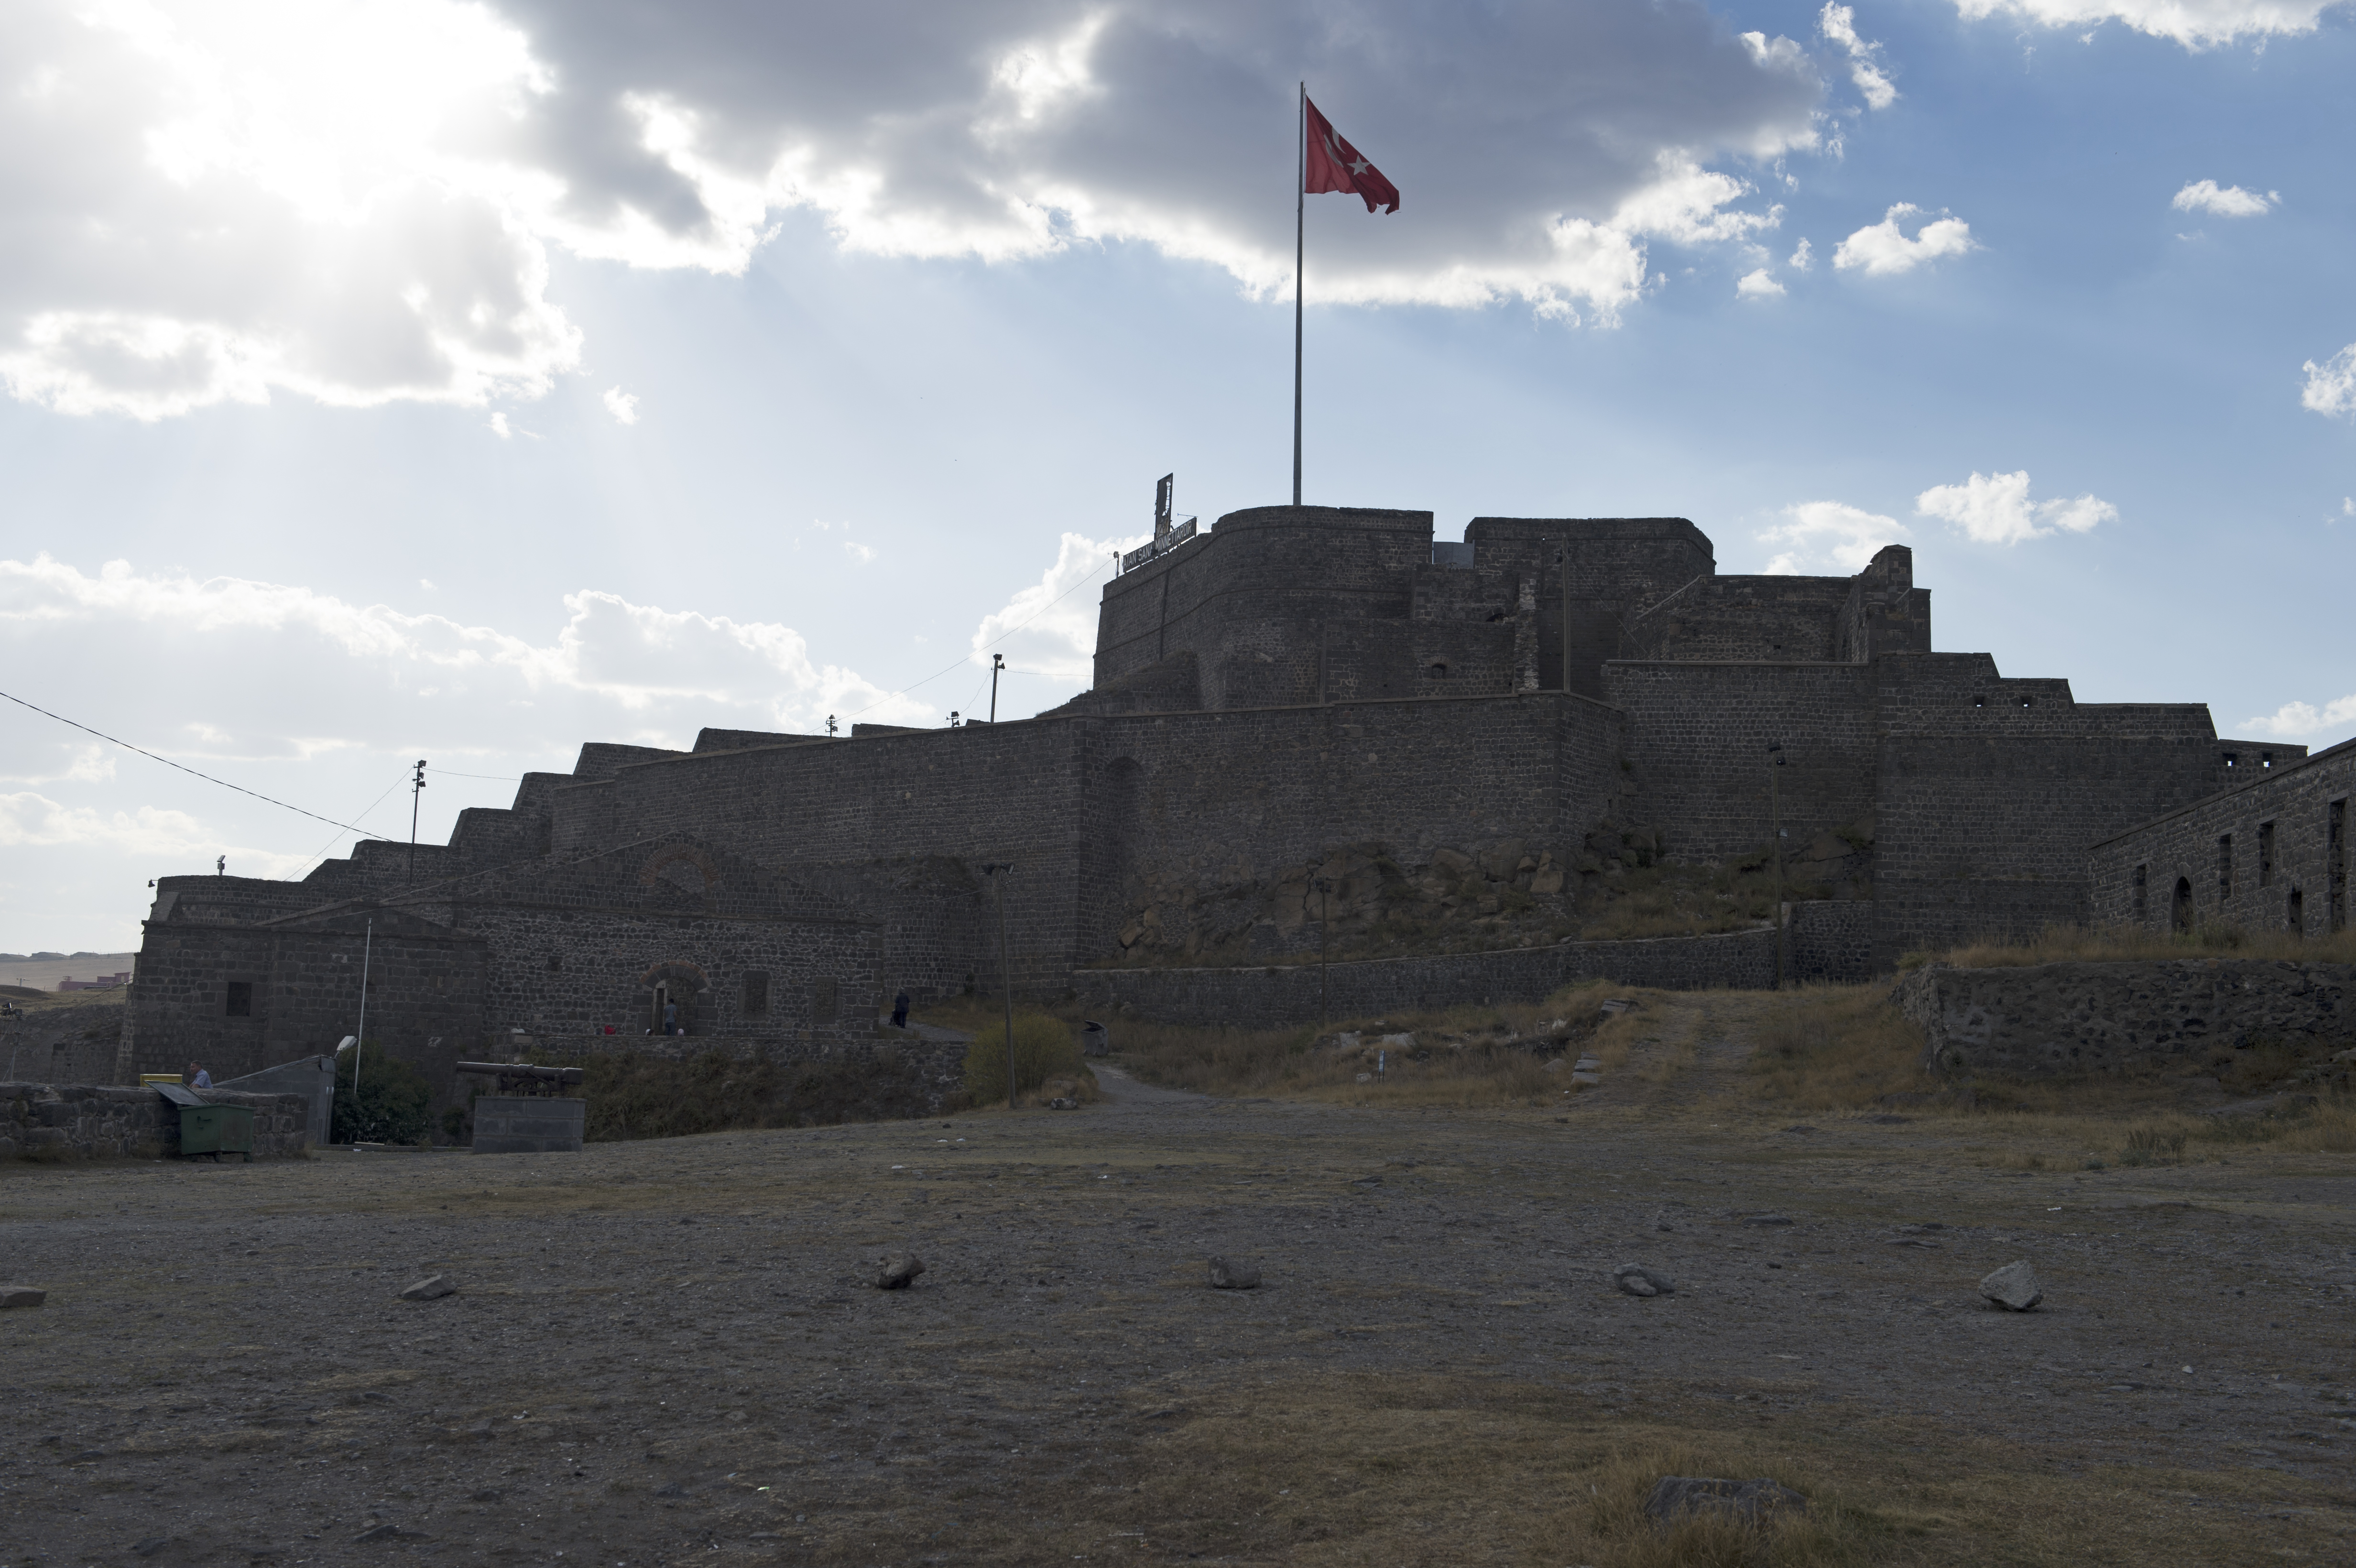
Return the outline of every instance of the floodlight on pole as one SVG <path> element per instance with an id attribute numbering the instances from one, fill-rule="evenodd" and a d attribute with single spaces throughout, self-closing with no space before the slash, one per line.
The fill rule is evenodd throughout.
<path id="1" fill-rule="evenodd" d="M 991 699 L 989 722 L 994 724 L 999 677 L 1005 666 L 1004 656 L 994 652 L 992 656 Z"/>
<path id="2" fill-rule="evenodd" d="M 426 760 L 421 759 L 415 763 L 412 782 L 412 828 L 408 860 L 408 881 L 413 885 L 415 864 L 415 851 L 418 833 L 419 805 L 423 789 L 427 786 L 423 775 L 427 766 Z"/>

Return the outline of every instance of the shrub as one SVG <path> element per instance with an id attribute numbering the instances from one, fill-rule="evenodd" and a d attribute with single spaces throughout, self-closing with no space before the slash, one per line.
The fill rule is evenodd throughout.
<path id="1" fill-rule="evenodd" d="M 373 1042 L 367 1042 L 361 1051 L 358 1090 L 352 1084 L 352 1047 L 338 1050 L 330 1136 L 331 1143 L 345 1144 L 363 1141 L 406 1145 L 421 1142 L 425 1136 L 433 1089 L 424 1075 L 414 1066 L 391 1057 Z"/>
<path id="2" fill-rule="evenodd" d="M 740 1129 L 800 1126 L 916 1117 L 926 1110 L 930 1090 L 912 1062 L 894 1052 L 883 1052 L 871 1063 L 846 1061 L 787 1065 L 760 1055 L 741 1057 L 710 1048 L 688 1058 L 673 1058 L 627 1051 L 563 1058 L 535 1051 L 531 1057 L 541 1065 L 578 1066 L 584 1070 L 584 1137 L 590 1143 L 676 1136 Z"/>
<path id="3" fill-rule="evenodd" d="M 1071 1078 L 1093 1086 L 1094 1082 L 1069 1026 L 1049 1014 L 1032 1012 L 1017 1014 L 1013 1021 L 1017 1094 L 1037 1091 L 1051 1077 Z M 1002 1021 L 976 1034 L 966 1055 L 964 1086 L 969 1102 L 980 1106 L 1006 1101 L 1008 1095 L 1006 1028 Z"/>

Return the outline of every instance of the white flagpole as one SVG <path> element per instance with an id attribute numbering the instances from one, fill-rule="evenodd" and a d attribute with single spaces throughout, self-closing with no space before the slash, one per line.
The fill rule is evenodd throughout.
<path id="1" fill-rule="evenodd" d="M 1297 121 L 1296 231 L 1296 287 L 1295 394 L 1292 464 L 1292 506 L 1301 506 L 1302 357 L 1302 276 L 1305 250 L 1305 80 L 1300 82 Z"/>

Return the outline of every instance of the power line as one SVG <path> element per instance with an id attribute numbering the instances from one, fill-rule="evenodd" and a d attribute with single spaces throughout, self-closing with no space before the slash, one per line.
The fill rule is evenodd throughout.
<path id="1" fill-rule="evenodd" d="M 1106 569 L 1099 567 L 1037 611 L 1030 617 L 988 642 L 974 648 L 950 666 L 907 687 L 889 694 L 846 717 L 854 718 L 931 682 L 966 665 L 973 656 L 987 650 L 1028 626 L 1073 592 L 1089 584 Z"/>
<path id="2" fill-rule="evenodd" d="M 396 779 L 370 805 L 359 815 L 363 819 L 380 805 L 405 780 Z M 332 837 L 303 863 L 302 869 L 306 869 L 323 858 L 327 852 L 343 834 L 339 833 Z M 295 880 L 295 873 L 290 873 L 284 880 L 290 881 Z"/>
<path id="3" fill-rule="evenodd" d="M 521 782 L 519 778 L 498 775 L 479 775 L 436 768 L 426 768 L 426 772 L 443 775 L 482 780 L 492 782 Z"/>
<path id="4" fill-rule="evenodd" d="M 113 744 L 216 784 L 348 831 L 364 834 L 365 830 L 318 815 L 198 771 L 52 712 L 5 692 L 0 692 L 1 698 Z"/>

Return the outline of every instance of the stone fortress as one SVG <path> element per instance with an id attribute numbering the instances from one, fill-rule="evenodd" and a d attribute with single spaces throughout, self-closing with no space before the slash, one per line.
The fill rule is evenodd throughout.
<path id="1" fill-rule="evenodd" d="M 2179 918 L 2257 908 L 2322 929 L 2343 919 L 2347 757 L 2218 737 L 2202 704 L 2078 704 L 2064 679 L 2005 677 L 1989 654 L 1933 652 L 1930 601 L 1903 547 L 1884 549 L 1854 578 L 1719 575 L 1709 539 L 1683 518 L 1473 518 L 1460 543 L 1435 542 L 1430 512 L 1280 506 L 1240 511 L 1135 550 L 1103 592 L 1092 690 L 1028 720 L 926 730 L 857 724 L 847 738 L 704 729 L 688 752 L 588 742 L 569 773 L 528 774 L 509 808 L 465 811 L 446 846 L 369 841 L 295 883 L 205 875 L 160 879 L 133 983 L 116 1082 L 201 1058 L 220 1079 L 323 1050 L 359 1029 L 366 968 L 367 1037 L 433 1072 L 516 1034 L 564 1048 L 761 1049 L 797 1058 L 879 1050 L 878 1005 L 903 987 L 920 999 L 975 989 L 1128 1003 L 1167 1018 L 1272 1022 L 1317 1017 L 1320 951 L 1333 951 L 1333 997 L 1376 1007 L 1539 994 L 1574 973 L 1665 985 L 1765 984 L 1775 976 L 1777 932 L 1764 904 L 1748 931 L 1618 942 L 1580 939 L 1581 912 L 1621 878 L 1762 864 L 1772 842 L 1771 782 L 1797 896 L 1783 919 L 1787 974 L 1862 979 L 1914 950 L 2096 918 Z M 2322 781 L 2296 833 L 2244 823 L 2251 795 L 2300 777 Z M 2220 837 L 2280 858 L 2217 882 Z M 671 1007 L 689 1038 L 648 1038 Z"/>

